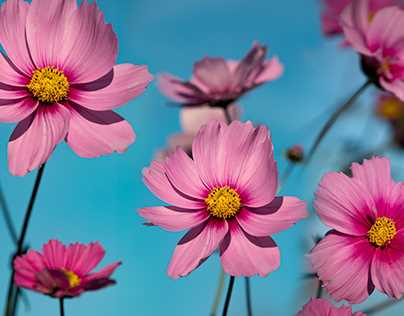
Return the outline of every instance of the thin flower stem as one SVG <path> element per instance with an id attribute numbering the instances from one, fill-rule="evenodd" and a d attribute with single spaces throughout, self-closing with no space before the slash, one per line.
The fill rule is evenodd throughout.
<path id="1" fill-rule="evenodd" d="M 318 286 L 316 296 L 316 298 L 321 298 L 323 293 L 323 284 L 321 280 L 318 280 Z"/>
<path id="2" fill-rule="evenodd" d="M 229 286 L 227 291 L 226 298 L 223 310 L 222 316 L 227 316 L 227 314 L 230 303 L 231 298 L 234 285 L 235 279 L 235 277 L 234 276 L 230 276 Z"/>
<path id="3" fill-rule="evenodd" d="M 10 210 L 7 203 L 4 193 L 1 186 L 0 187 L 0 204 L 4 219 L 8 230 L 10 235 L 13 242 L 17 245 L 18 239 L 16 229 L 11 216 Z"/>
<path id="4" fill-rule="evenodd" d="M 359 88 L 346 102 L 335 111 L 325 124 L 316 138 L 313 145 L 308 153 L 306 160 L 306 163 L 309 163 L 312 157 L 316 151 L 322 140 L 337 120 L 341 115 L 352 107 L 359 96 L 370 86 L 372 82 L 368 80 L 361 86 Z"/>
<path id="5" fill-rule="evenodd" d="M 403 299 L 399 299 L 401 300 L 389 300 L 378 304 L 362 312 L 365 313 L 367 315 L 374 315 L 394 305 L 403 301 Z"/>
<path id="6" fill-rule="evenodd" d="M 25 239 L 29 224 L 32 212 L 35 202 L 41 181 L 45 166 L 44 163 L 39 169 L 36 177 L 34 185 L 28 205 L 26 211 L 22 228 L 21 233 L 18 239 L 17 248 L 15 255 L 16 257 L 22 254 L 24 250 L 24 245 Z M 12 270 L 9 281 L 8 291 L 5 312 L 5 316 L 15 316 L 15 311 L 16 303 L 13 301 L 19 299 L 18 295 L 21 291 L 14 291 L 14 278 L 15 272 L 12 267 Z"/>
<path id="7" fill-rule="evenodd" d="M 253 314 L 252 309 L 251 292 L 250 279 L 249 277 L 245 277 L 245 284 L 246 298 L 247 312 L 247 316 L 252 316 Z"/>
<path id="8" fill-rule="evenodd" d="M 60 316 L 65 316 L 64 305 L 64 298 L 60 298 L 59 300 L 60 312 Z"/>
<path id="9" fill-rule="evenodd" d="M 229 109 L 229 105 L 228 105 L 224 107 L 223 108 L 225 115 L 225 116 L 227 123 L 228 124 L 229 124 L 233 121 L 232 120 Z"/>
<path id="10" fill-rule="evenodd" d="M 220 303 L 221 298 L 223 293 L 224 288 L 225 274 L 223 269 L 221 267 L 220 271 L 217 288 L 214 301 L 211 308 L 210 316 L 216 316 L 217 314 L 218 307 Z"/>

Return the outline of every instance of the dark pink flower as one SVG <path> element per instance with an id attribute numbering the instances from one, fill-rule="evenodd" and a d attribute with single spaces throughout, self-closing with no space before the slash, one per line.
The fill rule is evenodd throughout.
<path id="1" fill-rule="evenodd" d="M 351 307 L 347 306 L 336 307 L 327 300 L 325 299 L 311 299 L 303 308 L 301 311 L 296 314 L 296 316 L 365 316 L 367 315 L 361 312 L 357 312 L 353 313 Z"/>
<path id="2" fill-rule="evenodd" d="M 321 220 L 333 229 L 311 250 L 310 260 L 314 270 L 317 274 L 332 297 L 338 301 L 344 299 L 352 303 L 359 303 L 364 301 L 373 291 L 375 287 L 379 290 L 394 298 L 400 298 L 404 292 L 404 184 L 400 182 L 394 182 L 390 174 L 390 161 L 385 158 L 373 158 L 365 161 L 362 165 L 355 163 L 351 166 L 353 176 L 349 177 L 342 173 L 331 172 L 324 176 L 317 191 L 314 206 Z"/>
<path id="3" fill-rule="evenodd" d="M 15 175 L 23 175 L 46 162 L 58 143 L 65 139 L 71 148 L 81 157 L 95 157 L 116 151 L 122 152 L 136 139 L 130 124 L 112 110 L 120 106 L 142 93 L 152 78 L 146 67 L 129 64 L 115 65 L 118 45 L 116 36 L 111 25 L 105 23 L 103 15 L 95 3 L 91 4 L 84 0 L 78 8 L 75 0 L 34 0 L 30 3 L 20 0 L 8 0 L 0 6 L 0 41 L 7 55 L 0 55 L 0 122 L 19 122 L 11 136 L 8 147 L 9 170 Z"/>
<path id="4" fill-rule="evenodd" d="M 194 65 L 192 78 L 188 81 L 183 81 L 178 78 L 168 74 L 160 75 L 159 80 L 159 87 L 163 94 L 174 101 L 186 106 L 194 106 L 208 103 L 212 107 L 224 107 L 234 102 L 244 94 L 265 82 L 277 79 L 283 72 L 283 67 L 276 57 L 266 61 L 267 48 L 256 43 L 248 54 L 241 61 L 227 60 L 220 58 L 205 57 Z"/>
<path id="5" fill-rule="evenodd" d="M 226 273 L 236 276 L 251 276 L 257 274 L 264 276 L 278 268 L 280 264 L 280 252 L 271 235 L 287 229 L 299 220 L 307 216 L 306 203 L 294 197 L 275 197 L 278 186 L 277 166 L 273 156 L 273 146 L 266 127 L 261 126 L 254 128 L 251 122 L 243 123 L 234 120 L 229 126 L 221 122 L 213 121 L 202 127 L 193 141 L 192 160 L 180 147 L 162 163 L 155 161 L 143 171 L 145 185 L 158 197 L 170 206 L 144 207 L 138 212 L 150 223 L 171 231 L 189 230 L 176 246 L 167 274 L 174 278 L 188 275 L 208 258 L 216 249 L 220 249 L 221 262 Z"/>
<path id="6" fill-rule="evenodd" d="M 15 282 L 18 286 L 58 298 L 67 297 L 76 297 L 86 291 L 97 290 L 116 283 L 110 278 L 112 274 L 120 264 L 119 262 L 109 265 L 98 272 L 92 272 L 94 268 L 98 265 L 105 255 L 105 251 L 99 243 L 91 243 L 87 245 L 77 243 L 66 246 L 56 240 L 52 240 L 43 246 L 42 253 L 33 250 L 29 250 L 27 254 L 17 257 L 14 262 L 15 276 Z"/>

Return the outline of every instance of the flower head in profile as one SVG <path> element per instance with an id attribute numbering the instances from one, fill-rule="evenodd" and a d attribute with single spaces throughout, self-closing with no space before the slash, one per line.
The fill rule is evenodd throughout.
<path id="1" fill-rule="evenodd" d="M 325 299 L 311 299 L 302 309 L 302 310 L 297 313 L 296 316 L 365 316 L 367 315 L 361 312 L 357 312 L 353 313 L 351 307 L 347 306 L 336 307 L 327 300 Z"/>
<path id="2" fill-rule="evenodd" d="M 91 243 L 87 245 L 78 243 L 71 244 L 66 246 L 56 240 L 52 240 L 43 246 L 42 253 L 33 250 L 29 250 L 27 254 L 17 257 L 14 262 L 15 276 L 15 283 L 20 287 L 28 289 L 58 298 L 71 297 L 76 297 L 87 291 L 94 291 L 115 284 L 114 280 L 110 278 L 112 274 L 120 264 L 119 262 L 109 265 L 98 272 L 93 272 L 94 268 L 98 265 L 103 258 L 105 254 L 103 247 L 98 243 Z"/>
<path id="3" fill-rule="evenodd" d="M 273 156 L 273 146 L 269 137 L 267 128 L 261 126 L 254 128 L 251 122 L 243 123 L 235 121 L 229 125 L 214 120 L 201 128 L 194 140 L 192 150 L 192 160 L 180 147 L 162 163 L 154 161 L 149 168 L 144 169 L 144 182 L 154 194 L 169 205 L 143 208 L 138 212 L 150 223 L 171 231 L 189 230 L 178 243 L 168 269 L 168 274 L 174 278 L 185 276 L 202 264 L 216 249 L 220 250 L 221 261 L 225 272 L 235 276 L 251 276 L 257 274 L 264 276 L 278 268 L 280 263 L 280 252 L 271 235 L 286 229 L 307 215 L 306 203 L 294 197 L 284 196 L 275 197 L 278 186 L 277 166 Z"/>
<path id="4" fill-rule="evenodd" d="M 222 108 L 213 108 L 208 105 L 203 105 L 198 107 L 184 107 L 180 109 L 180 124 L 182 128 L 182 132 L 170 136 L 167 148 L 158 152 L 156 155 L 156 159 L 160 161 L 164 160 L 169 154 L 174 153 L 177 147 L 181 148 L 192 158 L 192 143 L 200 127 L 212 121 L 216 120 L 221 122 L 225 122 L 227 121 L 225 113 Z M 240 116 L 240 110 L 239 106 L 235 104 L 230 104 L 228 110 L 231 120 L 238 120 Z"/>
<path id="5" fill-rule="evenodd" d="M 393 181 L 390 174 L 390 161 L 385 158 L 373 158 L 364 161 L 362 165 L 356 163 L 352 164 L 352 178 L 344 174 L 332 172 L 325 175 L 319 184 L 314 204 L 316 211 L 323 222 L 332 229 L 313 249 L 309 257 L 313 268 L 332 297 L 338 301 L 344 299 L 352 303 L 361 303 L 372 293 L 375 288 L 394 298 L 400 298 L 404 292 L 404 183 Z"/>
<path id="6" fill-rule="evenodd" d="M 341 24 L 343 28 L 346 40 L 350 43 L 355 50 L 362 55 L 362 68 L 364 72 L 368 77 L 370 81 L 385 90 L 393 93 L 404 101 L 404 48 L 401 44 L 404 40 L 404 11 L 397 6 L 392 6 L 381 9 L 374 14 L 369 10 L 368 4 L 368 0 L 358 0 L 352 2 L 343 12 L 341 16 Z"/>
<path id="7" fill-rule="evenodd" d="M 6 53 L 0 56 L 0 122 L 14 122 L 18 123 L 9 140 L 8 149 L 9 169 L 13 175 L 23 175 L 46 162 L 58 143 L 65 139 L 68 144 L 80 157 L 95 157 L 116 151 L 122 152 L 134 141 L 135 135 L 129 123 L 112 110 L 122 105 L 143 92 L 152 77 L 145 66 L 126 64 L 115 65 L 117 54 L 117 38 L 110 24 L 105 24 L 103 15 L 95 3 L 90 4 L 85 0 L 78 6 L 75 0 L 34 0 L 30 3 L 20 0 L 7 0 L 0 7 L 0 41 Z"/>
<path id="8" fill-rule="evenodd" d="M 225 107 L 234 102 L 243 95 L 263 83 L 277 79 L 283 72 L 283 67 L 275 56 L 268 60 L 266 59 L 267 48 L 256 43 L 245 57 L 240 61 L 226 60 L 220 57 L 216 58 L 206 57 L 194 64 L 192 79 L 185 81 L 168 74 L 164 74 L 159 77 L 159 87 L 162 93 L 172 100 L 186 106 L 198 106 L 204 104 L 208 104 L 213 107 Z"/>

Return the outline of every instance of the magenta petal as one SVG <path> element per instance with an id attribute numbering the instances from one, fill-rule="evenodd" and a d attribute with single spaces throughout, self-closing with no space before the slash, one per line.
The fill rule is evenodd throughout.
<path id="1" fill-rule="evenodd" d="M 10 0 L 5 2 L 1 5 L 0 14 L 0 41 L 8 56 L 11 60 L 18 68 L 22 72 L 27 76 L 31 76 L 32 72 L 35 68 L 31 61 L 30 54 L 26 42 L 26 23 L 28 12 L 30 8 L 30 4 L 22 0 Z"/>
<path id="2" fill-rule="evenodd" d="M 180 192 L 173 187 L 165 173 L 164 166 L 160 163 L 156 161 L 153 161 L 150 167 L 143 170 L 143 180 L 147 187 L 158 197 L 165 202 L 174 206 L 187 209 L 202 209 L 206 207 L 204 201 L 193 199 Z"/>
<path id="3" fill-rule="evenodd" d="M 22 89 L 26 92 L 26 86 L 29 82 L 29 77 L 25 75 L 19 70 L 17 68 L 12 62 L 9 58 L 0 53 L 0 89 L 7 89 L 11 90 Z"/>
<path id="4" fill-rule="evenodd" d="M 22 99 L 14 100 L 0 100 L 0 122 L 18 122 L 23 120 L 34 112 L 38 106 L 38 102 L 33 100 L 30 97 Z M 3 101 L 6 102 L 6 105 L 1 104 Z M 9 104 L 7 102 L 11 102 Z M 1 91 L 0 94 L 1 96 Z"/>
<path id="5" fill-rule="evenodd" d="M 76 154 L 82 157 L 90 158 L 110 154 L 115 151 L 121 153 L 125 151 L 129 145 L 135 141 L 135 134 L 129 123 L 117 114 L 111 111 L 94 111 L 77 105 L 73 105 L 69 107 L 71 114 L 70 125 L 66 141 Z"/>
<path id="6" fill-rule="evenodd" d="M 277 57 L 273 57 L 271 60 L 264 62 L 264 68 L 263 68 L 255 79 L 254 83 L 257 85 L 260 84 L 277 79 L 278 78 L 283 74 L 284 70 L 284 68 Z"/>
<path id="7" fill-rule="evenodd" d="M 181 79 L 176 77 L 169 74 L 162 74 L 158 76 L 158 86 L 160 91 L 167 97 L 173 100 L 173 101 L 185 104 L 186 103 L 202 103 L 205 99 L 203 92 L 193 85 L 187 82 L 183 82 Z"/>
<path id="8" fill-rule="evenodd" d="M 57 144 L 65 138 L 67 132 L 70 117 L 70 113 L 63 105 L 57 104 L 50 106 L 41 106 L 27 118 L 20 122 L 14 130 L 10 138 L 8 146 L 8 152 L 9 170 L 14 175 L 22 176 L 46 162 Z"/>
<path id="9" fill-rule="evenodd" d="M 48 243 L 43 246 L 43 256 L 45 264 L 48 269 L 57 269 L 65 266 L 66 248 L 60 241 L 56 240 L 50 240 Z"/>
<path id="10" fill-rule="evenodd" d="M 326 299 L 311 299 L 296 316 L 367 316 L 361 312 L 353 313 L 350 306 L 344 306 L 337 307 L 332 304 Z"/>
<path id="11" fill-rule="evenodd" d="M 148 71 L 146 66 L 139 66 L 128 64 L 121 64 L 113 67 L 113 75 L 110 84 L 101 89 L 92 91 L 80 90 L 79 88 L 71 87 L 69 99 L 87 108 L 98 111 L 114 109 L 126 103 L 142 93 L 152 79 L 152 77 Z"/>
<path id="12" fill-rule="evenodd" d="M 332 297 L 337 301 L 344 299 L 353 304 L 362 303 L 374 289 L 374 287 L 369 278 L 370 267 L 374 251 L 373 247 L 368 241 L 366 237 L 353 237 L 332 231 L 314 247 L 309 256 L 313 270 L 317 274 Z"/>
<path id="13" fill-rule="evenodd" d="M 74 272 L 80 276 L 83 276 L 92 271 L 101 261 L 105 255 L 105 250 L 97 241 L 88 245 L 78 244 L 73 244 L 68 246 L 66 250 L 66 261 L 65 265 L 68 270 Z"/>
<path id="14" fill-rule="evenodd" d="M 83 282 L 90 282 L 99 279 L 106 279 L 110 277 L 114 272 L 122 263 L 120 262 L 116 262 L 114 263 L 109 265 L 105 267 L 99 271 L 91 274 L 87 276 L 83 279 Z"/>
<path id="15" fill-rule="evenodd" d="M 274 234 L 287 229 L 300 220 L 308 216 L 308 214 L 306 202 L 300 200 L 294 197 L 286 197 L 277 197 L 269 204 L 260 208 L 243 208 L 237 216 L 237 220 L 241 227 L 249 234 L 255 236 L 262 236 L 262 237 Z"/>
<path id="16" fill-rule="evenodd" d="M 189 231 L 179 242 L 175 250 L 168 268 L 168 275 L 173 278 L 179 278 L 187 275 L 195 269 L 207 259 L 219 245 L 228 231 L 228 226 L 226 221 L 212 219 L 207 222 L 203 223 Z"/>
<path id="17" fill-rule="evenodd" d="M 209 216 L 209 214 L 205 209 L 201 210 L 191 210 L 170 206 L 160 206 L 158 207 L 149 207 L 143 208 L 139 210 L 139 214 L 149 222 L 154 225 L 159 226 L 167 230 L 172 231 L 179 231 L 192 228 L 207 220 Z"/>
<path id="18" fill-rule="evenodd" d="M 241 229 L 236 221 L 231 221 L 229 224 L 229 231 L 222 243 L 220 247 L 221 255 L 221 261 L 225 272 L 233 276 L 252 276 L 258 274 L 263 277 L 267 276 L 271 272 L 277 269 L 280 265 L 280 253 L 279 249 L 271 237 L 256 237 L 248 234 Z"/>
<path id="19" fill-rule="evenodd" d="M 229 88 L 231 84 L 231 74 L 226 62 L 223 58 L 216 58 L 206 57 L 194 65 L 193 73 L 195 78 L 199 82 L 203 84 L 203 86 L 207 88 L 209 92 L 222 92 Z"/>

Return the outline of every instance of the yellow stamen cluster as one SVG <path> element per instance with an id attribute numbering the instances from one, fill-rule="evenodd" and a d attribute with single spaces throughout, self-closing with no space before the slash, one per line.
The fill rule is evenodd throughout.
<path id="1" fill-rule="evenodd" d="M 81 281 L 80 277 L 75 273 L 71 271 L 63 270 L 63 272 L 69 283 L 69 287 L 72 288 L 74 288 L 80 285 Z"/>
<path id="2" fill-rule="evenodd" d="M 45 68 L 36 69 L 33 74 L 31 79 L 27 87 L 33 96 L 35 98 L 44 103 L 54 103 L 58 102 L 63 101 L 67 98 L 69 90 L 69 84 L 68 80 L 63 71 L 61 71 L 53 67 L 43 67 Z"/>
<path id="3" fill-rule="evenodd" d="M 233 189 L 228 186 L 224 186 L 213 189 L 205 200 L 206 205 L 208 210 L 212 216 L 217 218 L 224 219 L 228 219 L 234 217 L 239 211 L 241 207 L 241 200 L 239 194 Z"/>
<path id="4" fill-rule="evenodd" d="M 383 217 L 378 217 L 368 232 L 367 235 L 369 242 L 378 247 L 382 247 L 389 243 L 396 235 L 396 227 L 394 221 L 388 217 L 382 216 Z"/>

